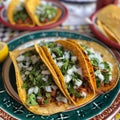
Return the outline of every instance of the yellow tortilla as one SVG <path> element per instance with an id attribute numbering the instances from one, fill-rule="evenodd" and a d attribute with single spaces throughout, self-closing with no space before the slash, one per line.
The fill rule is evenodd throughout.
<path id="1" fill-rule="evenodd" d="M 115 37 L 114 33 L 111 32 L 105 25 L 100 22 L 102 21 L 97 20 L 97 24 L 100 30 L 106 37 L 115 42 L 120 43 L 120 42 L 116 36 Z"/>
<path id="2" fill-rule="evenodd" d="M 26 90 L 21 88 L 22 84 L 23 86 L 23 81 L 21 76 L 20 74 L 20 70 L 16 60 L 17 56 L 27 51 L 33 50 L 35 48 L 29 48 L 22 50 L 18 50 L 11 52 L 10 53 L 10 57 L 13 62 L 15 68 L 16 80 L 17 88 L 19 96 L 21 100 L 21 101 L 26 108 L 33 113 L 40 115 L 50 115 L 55 113 L 64 111 L 71 106 L 68 104 L 63 104 L 59 106 L 54 102 L 48 104 L 43 106 L 36 105 L 32 106 L 28 106 L 26 103 Z M 54 79 L 58 79 L 54 76 L 54 72 L 52 73 L 51 73 Z M 43 55 L 42 58 L 43 59 L 44 59 Z M 49 70 L 52 68 L 48 68 Z"/>
<path id="3" fill-rule="evenodd" d="M 38 17 L 35 13 L 36 8 L 40 3 L 41 5 L 40 0 L 26 0 L 25 6 L 31 18 L 36 24 L 36 25 L 40 26 L 47 25 L 54 23 L 59 19 L 62 14 L 62 13 L 61 9 L 57 8 L 57 14 L 54 19 L 50 21 L 45 23 L 41 23 L 38 18 Z"/>
<path id="4" fill-rule="evenodd" d="M 120 15 L 119 17 L 120 13 L 120 8 L 118 6 L 114 5 L 110 4 L 112 5 L 109 5 L 105 7 L 101 10 L 100 10 L 96 16 L 97 18 L 105 27 L 106 28 L 104 28 L 106 32 L 107 30 L 107 33 L 111 35 L 115 40 L 116 38 L 116 41 L 119 45 L 120 43 L 120 33 L 119 35 L 120 29 Z"/>
<path id="5" fill-rule="evenodd" d="M 64 78 L 64 76 L 63 76 L 61 71 L 54 61 L 51 55 L 50 54 L 50 53 L 47 47 L 42 47 L 44 51 L 44 52 L 47 56 L 47 57 L 51 63 L 55 70 L 58 76 L 61 83 L 62 87 L 63 88 L 65 93 L 68 97 L 73 103 L 74 105 L 79 106 L 89 102 L 96 96 L 93 84 L 94 83 L 88 80 L 89 86 L 91 88 L 92 92 L 86 95 L 88 96 L 85 98 L 78 98 L 78 100 L 76 101 L 73 100 L 70 95 L 67 89 L 66 84 Z M 55 42 L 60 44 L 67 49 L 73 52 L 74 55 L 77 56 L 77 57 L 80 62 L 80 66 L 84 72 L 83 74 L 87 74 L 88 72 L 83 65 L 86 64 L 84 58 L 82 57 L 80 52 L 79 51 L 79 50 L 74 44 L 67 41 L 62 40 L 59 40 L 55 41 Z M 88 77 L 90 76 L 86 76 Z M 91 78 L 87 78 L 89 79 Z"/>
<path id="6" fill-rule="evenodd" d="M 22 3 L 21 2 L 20 0 L 11 0 L 11 1 L 8 6 L 7 11 L 7 17 L 9 21 L 12 25 L 17 25 L 17 23 L 15 22 L 13 17 L 15 12 L 18 5 Z M 21 26 L 34 26 L 34 23 L 30 24 L 28 23 L 24 23 L 26 24 L 18 24 Z"/>

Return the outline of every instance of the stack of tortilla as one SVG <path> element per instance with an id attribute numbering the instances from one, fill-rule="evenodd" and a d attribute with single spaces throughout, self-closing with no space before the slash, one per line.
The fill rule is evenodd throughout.
<path id="1" fill-rule="evenodd" d="M 119 44 L 120 44 L 120 15 L 119 17 L 120 13 L 120 8 L 118 6 L 114 5 L 110 4 L 112 5 L 109 5 L 105 7 L 101 10 L 98 12 L 97 17 L 97 22 L 98 26 L 103 34 L 111 40 Z"/>

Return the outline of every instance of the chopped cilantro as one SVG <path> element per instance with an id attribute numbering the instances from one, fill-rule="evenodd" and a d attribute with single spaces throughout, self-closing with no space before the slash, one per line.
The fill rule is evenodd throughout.
<path id="1" fill-rule="evenodd" d="M 26 103 L 28 106 L 38 105 L 38 103 L 37 103 L 35 94 L 32 94 L 28 95 L 28 97 Z"/>

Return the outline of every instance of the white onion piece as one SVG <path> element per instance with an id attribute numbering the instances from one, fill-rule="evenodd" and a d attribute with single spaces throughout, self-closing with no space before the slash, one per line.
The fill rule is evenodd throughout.
<path id="1" fill-rule="evenodd" d="M 77 73 L 81 75 L 82 77 L 83 73 L 82 75 L 82 70 L 83 69 L 79 68 L 77 69 Z"/>
<path id="2" fill-rule="evenodd" d="M 31 55 L 32 64 L 35 64 L 39 59 L 39 57 L 35 55 L 33 55 L 32 57 Z"/>
<path id="3" fill-rule="evenodd" d="M 46 86 L 45 89 L 47 92 L 52 92 L 51 86 Z"/>
<path id="4" fill-rule="evenodd" d="M 56 64 L 60 67 L 64 66 L 63 65 L 63 62 L 59 62 Z"/>
<path id="5" fill-rule="evenodd" d="M 40 73 L 42 74 L 45 75 L 43 74 L 47 75 L 51 74 L 49 70 L 44 70 Z"/>
<path id="6" fill-rule="evenodd" d="M 41 100 L 42 98 L 43 97 L 37 96 L 37 99 Z"/>
<path id="7" fill-rule="evenodd" d="M 29 73 L 31 72 L 27 71 L 26 70 L 25 75 L 29 75 Z"/>
<path id="8" fill-rule="evenodd" d="M 17 62 L 20 62 L 25 60 L 25 56 L 21 55 L 16 58 Z"/>
<path id="9" fill-rule="evenodd" d="M 51 85 L 52 89 L 55 90 L 59 88 L 55 85 Z"/>
<path id="10" fill-rule="evenodd" d="M 82 81 L 80 80 L 76 80 L 75 83 L 76 86 L 80 87 L 82 85 Z"/>
<path id="11" fill-rule="evenodd" d="M 70 57 L 70 56 L 69 52 L 65 52 L 64 54 L 64 58 L 69 59 Z"/>
<path id="12" fill-rule="evenodd" d="M 55 58 L 56 58 L 56 56 L 53 52 L 52 54 L 52 57 Z"/>
<path id="13" fill-rule="evenodd" d="M 33 93 L 34 91 L 34 87 L 32 87 L 28 89 L 28 95 Z"/>
<path id="14" fill-rule="evenodd" d="M 81 95 L 82 97 L 86 98 L 87 94 L 84 92 L 82 92 Z"/>
<path id="15" fill-rule="evenodd" d="M 72 56 L 71 59 L 71 60 L 75 62 L 77 59 L 77 57 L 76 56 Z"/>
<path id="16" fill-rule="evenodd" d="M 34 88 L 34 93 L 37 94 L 39 89 L 36 85 Z"/>
<path id="17" fill-rule="evenodd" d="M 72 77 L 70 75 L 66 75 L 64 76 L 65 82 L 65 83 L 69 83 L 71 81 Z"/>
<path id="18" fill-rule="evenodd" d="M 64 57 L 55 58 L 58 60 L 62 60 L 66 57 L 62 56 Z"/>
<path id="19" fill-rule="evenodd" d="M 67 99 L 66 98 L 62 96 L 58 96 L 57 98 L 56 96 L 56 100 L 59 102 L 67 103 Z"/>
<path id="20" fill-rule="evenodd" d="M 33 67 L 31 66 L 32 67 L 28 67 L 27 70 L 30 71 L 31 71 Z"/>
<path id="21" fill-rule="evenodd" d="M 46 82 L 48 79 L 44 77 L 41 79 Z"/>

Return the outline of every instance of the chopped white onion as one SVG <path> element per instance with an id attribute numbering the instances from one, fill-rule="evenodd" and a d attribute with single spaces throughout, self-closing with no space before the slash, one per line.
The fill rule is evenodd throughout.
<path id="1" fill-rule="evenodd" d="M 76 56 L 72 56 L 71 59 L 71 60 L 75 62 L 77 59 L 77 57 Z"/>
<path id="2" fill-rule="evenodd" d="M 52 57 L 55 58 L 56 58 L 56 56 L 53 52 L 52 54 Z"/>
<path id="3" fill-rule="evenodd" d="M 41 100 L 42 98 L 43 97 L 37 96 L 37 99 Z"/>
<path id="4" fill-rule="evenodd" d="M 66 75 L 64 76 L 65 82 L 65 83 L 69 83 L 71 81 L 72 77 L 70 75 Z"/>
<path id="5" fill-rule="evenodd" d="M 67 103 L 67 99 L 66 98 L 62 96 L 58 96 L 57 98 L 56 96 L 56 100 L 60 102 Z"/>
<path id="6" fill-rule="evenodd" d="M 76 86 L 80 87 L 82 85 L 82 81 L 80 80 L 76 80 L 75 83 Z"/>
<path id="7" fill-rule="evenodd" d="M 56 58 L 56 60 L 62 60 L 66 57 L 63 56 L 63 57 Z"/>
<path id="8" fill-rule="evenodd" d="M 41 79 L 46 82 L 48 79 L 44 77 Z"/>
<path id="9" fill-rule="evenodd" d="M 24 63 L 18 63 L 18 65 L 20 69 L 22 68 L 26 68 L 28 67 L 22 64 Z"/>
<path id="10" fill-rule="evenodd" d="M 55 90 L 59 88 L 55 85 L 51 85 L 52 89 Z"/>
<path id="11" fill-rule="evenodd" d="M 16 58 L 17 62 L 21 62 L 25 60 L 25 56 L 21 55 Z"/>
<path id="12" fill-rule="evenodd" d="M 87 94 L 84 92 L 83 93 L 82 91 L 81 96 L 85 98 L 87 97 Z"/>
<path id="13" fill-rule="evenodd" d="M 42 70 L 41 74 L 42 74 L 45 75 L 43 74 L 47 75 L 51 74 L 49 70 Z"/>
<path id="14" fill-rule="evenodd" d="M 32 64 L 35 64 L 39 59 L 39 57 L 35 55 L 33 55 L 32 57 L 31 55 Z"/>
<path id="15" fill-rule="evenodd" d="M 29 73 L 31 72 L 27 71 L 26 70 L 25 75 L 29 75 Z"/>
<path id="16" fill-rule="evenodd" d="M 77 72 L 77 69 L 74 65 L 72 68 L 67 71 L 67 73 L 70 75 L 74 73 L 72 72 Z"/>
<path id="17" fill-rule="evenodd" d="M 102 82 L 104 80 L 104 76 L 102 75 L 100 70 L 96 70 L 98 71 L 95 71 L 95 75 L 96 77 L 97 75 L 98 79 L 99 77 Z"/>
<path id="18" fill-rule="evenodd" d="M 39 89 L 36 85 L 34 88 L 34 93 L 37 94 Z"/>
<path id="19" fill-rule="evenodd" d="M 112 79 L 112 75 L 110 73 L 109 77 L 109 81 L 113 80 Z"/>
<path id="20" fill-rule="evenodd" d="M 30 71 L 31 71 L 33 67 L 31 66 L 32 67 L 28 67 L 27 70 Z"/>
<path id="21" fill-rule="evenodd" d="M 64 54 L 64 58 L 69 59 L 70 57 L 70 56 L 69 52 L 65 52 Z"/>
<path id="22" fill-rule="evenodd" d="M 47 92 L 52 92 L 51 86 L 46 86 L 45 89 Z"/>
<path id="23" fill-rule="evenodd" d="M 57 65 L 61 68 L 63 66 L 63 62 L 58 62 Z"/>
<path id="24" fill-rule="evenodd" d="M 34 87 L 32 87 L 28 89 L 28 95 L 33 93 L 34 91 Z"/>
<path id="25" fill-rule="evenodd" d="M 82 76 L 83 75 L 82 72 L 82 68 L 78 68 L 77 71 L 77 73 L 81 75 Z"/>

